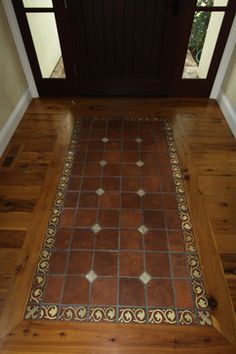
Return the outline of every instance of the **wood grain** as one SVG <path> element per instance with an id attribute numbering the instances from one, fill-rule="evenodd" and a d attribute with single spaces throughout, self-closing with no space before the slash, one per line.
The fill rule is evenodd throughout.
<path id="1" fill-rule="evenodd" d="M 235 263 L 236 245 L 235 202 L 236 182 L 235 157 L 236 143 L 216 103 L 210 100 L 200 99 L 161 99 L 149 98 L 143 99 L 113 98 L 79 98 L 75 99 L 39 99 L 33 100 L 0 162 L 0 247 L 0 300 L 2 353 L 115 353 L 198 353 L 200 349 L 202 353 L 235 353 L 235 347 L 228 343 L 235 341 L 235 318 L 229 290 L 235 307 Z M 74 117 L 79 116 L 164 116 L 173 119 L 175 136 L 182 165 L 189 180 L 186 183 L 192 216 L 208 290 L 210 294 L 216 298 L 218 306 L 214 313 L 216 329 L 211 327 L 153 326 L 47 322 L 43 321 L 35 322 L 22 321 L 24 309 L 36 263 L 56 185 L 69 139 Z M 226 273 L 225 279 L 223 273 L 224 268 Z M 231 163 L 225 163 L 228 158 Z"/>

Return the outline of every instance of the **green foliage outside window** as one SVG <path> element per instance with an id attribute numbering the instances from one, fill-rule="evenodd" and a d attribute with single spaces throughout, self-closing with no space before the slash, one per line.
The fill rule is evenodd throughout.
<path id="1" fill-rule="evenodd" d="M 189 48 L 191 52 L 193 57 L 197 63 L 200 61 L 200 58 L 208 26 L 211 14 L 212 13 L 208 12 L 198 11 L 200 12 L 195 12 L 195 14 L 193 22 L 191 35 L 190 37 Z M 213 6 L 214 4 L 214 0 L 199 0 L 197 4 L 197 6 Z"/>

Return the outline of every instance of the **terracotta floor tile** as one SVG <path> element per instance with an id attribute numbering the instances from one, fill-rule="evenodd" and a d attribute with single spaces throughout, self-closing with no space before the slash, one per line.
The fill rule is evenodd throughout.
<path id="1" fill-rule="evenodd" d="M 119 208 L 120 204 L 120 194 L 119 192 L 111 191 L 106 191 L 102 196 L 101 194 L 100 201 L 100 208 L 105 209 L 109 208 L 114 209 L 115 209 Z"/>
<path id="2" fill-rule="evenodd" d="M 94 192 L 81 192 L 79 198 L 78 207 L 81 208 L 97 208 L 98 202 L 98 195 Z"/>
<path id="3" fill-rule="evenodd" d="M 157 176 L 153 177 L 144 177 L 142 178 L 143 184 L 143 189 L 147 192 L 160 192 L 161 190 L 161 182 L 159 177 Z"/>
<path id="4" fill-rule="evenodd" d="M 185 251 L 184 243 L 183 238 L 182 232 L 180 231 L 168 231 L 168 236 L 169 248 L 171 252 L 181 252 Z"/>
<path id="5" fill-rule="evenodd" d="M 121 211 L 121 227 L 124 228 L 130 227 L 133 228 L 137 229 L 142 223 L 142 214 L 140 210 L 128 209 L 126 209 Z"/>
<path id="6" fill-rule="evenodd" d="M 171 258 L 173 275 L 175 278 L 182 277 L 188 277 L 189 275 L 188 267 L 187 263 L 186 256 L 185 254 L 171 254 Z"/>
<path id="7" fill-rule="evenodd" d="M 89 144 L 88 145 L 88 150 L 102 150 L 103 152 L 104 147 L 104 143 L 100 140 L 90 140 Z"/>
<path id="8" fill-rule="evenodd" d="M 65 197 L 64 206 L 69 208 L 76 208 L 78 199 L 78 192 L 67 192 Z"/>
<path id="9" fill-rule="evenodd" d="M 120 162 L 121 157 L 121 153 L 120 151 L 116 151 L 108 150 L 110 151 L 105 151 L 103 155 L 104 160 L 105 160 L 110 164 L 119 164 Z"/>
<path id="10" fill-rule="evenodd" d="M 77 176 L 71 176 L 69 180 L 68 186 L 68 190 L 78 191 L 80 187 L 81 179 L 81 177 Z"/>
<path id="11" fill-rule="evenodd" d="M 84 191 L 96 191 L 100 186 L 100 178 L 89 177 L 85 177 L 82 179 L 82 183 L 81 190 Z"/>
<path id="12" fill-rule="evenodd" d="M 142 253 L 132 252 L 120 252 L 120 276 L 134 276 L 138 277 L 143 273 L 144 269 L 144 257 Z"/>
<path id="13" fill-rule="evenodd" d="M 95 254 L 94 261 L 94 265 L 93 269 L 95 273 L 99 276 L 116 276 L 117 274 L 117 253 L 113 252 L 96 252 Z"/>
<path id="14" fill-rule="evenodd" d="M 91 298 L 91 304 L 94 305 L 116 305 L 117 299 L 117 279 L 115 278 L 98 278 L 92 283 Z"/>
<path id="15" fill-rule="evenodd" d="M 83 174 L 84 168 L 85 165 L 82 163 L 74 163 L 72 170 L 72 172 L 71 172 L 73 176 L 81 176 Z"/>
<path id="16" fill-rule="evenodd" d="M 121 129 L 117 130 L 119 129 L 113 130 L 115 129 L 108 129 L 107 136 L 110 138 L 108 139 L 116 140 L 120 140 L 122 136 L 122 132 Z"/>
<path id="17" fill-rule="evenodd" d="M 168 154 L 168 152 L 160 151 L 157 153 L 157 157 L 159 164 L 170 164 L 169 152 Z"/>
<path id="18" fill-rule="evenodd" d="M 127 230 L 123 229 L 125 230 L 121 230 L 120 241 L 120 249 L 132 250 L 142 250 L 143 248 L 143 238 L 141 234 L 136 230 Z"/>
<path id="19" fill-rule="evenodd" d="M 92 254 L 91 252 L 83 251 L 71 251 L 70 254 L 68 264 L 67 273 L 70 274 L 79 275 L 83 275 L 87 274 L 90 270 L 91 268 Z"/>
<path id="20" fill-rule="evenodd" d="M 76 214 L 76 218 L 75 225 L 78 227 L 87 226 L 91 227 L 92 226 L 96 223 L 97 211 L 96 209 L 89 209 L 91 210 L 85 209 L 78 209 L 77 213 Z"/>
<path id="21" fill-rule="evenodd" d="M 151 276 L 162 277 L 169 277 L 170 275 L 170 270 L 169 259 L 168 254 L 162 253 L 147 253 L 146 256 L 146 267 L 147 271 Z"/>
<path id="22" fill-rule="evenodd" d="M 145 246 L 146 250 L 161 251 L 167 251 L 168 249 L 167 236 L 165 231 L 161 230 L 153 230 L 147 232 L 144 237 L 145 241 Z"/>
<path id="23" fill-rule="evenodd" d="M 164 279 L 151 279 L 147 285 L 147 299 L 148 306 L 163 307 L 173 307 L 174 305 L 174 295 L 173 290 L 172 283 L 170 280 Z"/>
<path id="24" fill-rule="evenodd" d="M 88 304 L 89 287 L 89 283 L 86 278 L 78 276 L 67 276 L 66 278 L 64 292 L 62 300 L 63 305 L 64 304 Z"/>
<path id="25" fill-rule="evenodd" d="M 143 208 L 146 209 L 162 209 L 162 207 L 161 194 L 155 193 L 148 193 L 143 196 Z"/>
<path id="26" fill-rule="evenodd" d="M 145 304 L 144 291 L 144 286 L 142 282 L 138 279 L 120 278 L 119 293 L 119 303 L 120 305 L 133 306 L 144 306 Z"/>
<path id="27" fill-rule="evenodd" d="M 177 307 L 182 308 L 191 308 L 193 307 L 192 290 L 190 281 L 186 280 L 174 280 L 174 284 L 176 296 L 176 303 Z"/>
<path id="28" fill-rule="evenodd" d="M 162 178 L 162 184 L 163 192 L 172 193 L 176 192 L 175 191 L 175 186 L 174 181 L 172 176 L 165 176 L 165 178 Z"/>
<path id="29" fill-rule="evenodd" d="M 115 130 L 119 129 L 120 130 L 122 128 L 123 122 L 122 120 L 109 120 L 108 123 L 108 131 L 111 130 Z"/>
<path id="30" fill-rule="evenodd" d="M 88 140 L 79 140 L 77 143 L 77 149 L 81 151 L 82 150 L 86 150 L 88 145 Z"/>
<path id="31" fill-rule="evenodd" d="M 123 150 L 126 151 L 137 151 L 138 148 L 137 143 L 134 139 L 134 141 L 128 141 L 124 140 L 123 143 Z M 136 136 L 135 134 L 134 138 Z M 130 137 L 131 136 L 127 137 L 130 138 Z"/>
<path id="32" fill-rule="evenodd" d="M 105 137 L 106 135 L 106 131 L 105 126 L 103 129 L 95 130 L 96 129 L 91 130 L 90 135 L 90 139 L 101 139 Z"/>
<path id="33" fill-rule="evenodd" d="M 76 151 L 75 155 L 74 156 L 74 162 L 77 163 L 81 163 L 85 161 L 86 153 L 86 151 Z"/>
<path id="34" fill-rule="evenodd" d="M 57 252 L 53 252 L 51 257 L 50 262 L 49 272 L 52 274 L 61 274 L 65 273 L 66 265 L 68 257 L 68 253 L 67 252 L 59 251 L 55 251 Z"/>
<path id="35" fill-rule="evenodd" d="M 88 163 L 86 164 L 85 165 L 84 171 L 83 175 L 86 176 L 94 177 L 102 175 L 101 174 L 101 172 L 102 168 L 99 163 Z"/>
<path id="36" fill-rule="evenodd" d="M 106 128 L 107 126 L 107 122 L 106 120 L 102 121 L 104 120 L 94 120 L 92 123 L 92 128 L 94 129 L 98 129 L 102 130 Z"/>
<path id="37" fill-rule="evenodd" d="M 47 278 L 46 283 L 44 291 L 43 300 L 46 303 L 60 303 L 60 299 L 63 287 L 64 281 L 64 276 L 50 276 L 48 277 Z"/>
<path id="38" fill-rule="evenodd" d="M 121 153 L 121 159 L 122 163 L 133 163 L 133 164 L 137 162 L 139 158 L 138 151 L 126 151 Z"/>
<path id="39" fill-rule="evenodd" d="M 165 211 L 165 215 L 167 227 L 169 229 L 180 229 L 181 227 L 181 222 L 180 218 L 179 213 L 177 210 L 169 209 Z"/>
<path id="40" fill-rule="evenodd" d="M 121 141 L 117 140 L 109 140 L 105 145 L 105 147 L 106 151 L 111 150 L 119 151 L 121 148 Z"/>
<path id="41" fill-rule="evenodd" d="M 106 164 L 108 165 L 104 166 L 103 173 L 104 176 L 112 176 L 117 177 L 115 176 L 120 176 L 120 164 L 116 164 L 112 163 L 114 164 Z"/>
<path id="42" fill-rule="evenodd" d="M 147 177 L 157 176 L 159 172 L 159 169 L 157 165 L 155 164 L 143 164 L 145 165 L 141 167 L 140 172 L 142 176 Z"/>
<path id="43" fill-rule="evenodd" d="M 93 248 L 94 238 L 95 237 L 93 232 L 91 230 L 87 229 L 75 229 L 73 233 L 73 235 L 71 247 L 73 249 L 91 249 Z"/>
<path id="44" fill-rule="evenodd" d="M 87 152 L 86 161 L 88 162 L 92 162 L 96 163 L 95 162 L 99 163 L 103 158 L 103 151 L 89 151 Z"/>
<path id="45" fill-rule="evenodd" d="M 118 244 L 118 235 L 119 231 L 116 229 L 104 229 L 106 230 L 101 230 L 100 232 L 96 234 L 96 249 L 102 249 L 117 250 Z"/>
<path id="46" fill-rule="evenodd" d="M 162 194 L 162 201 L 164 209 L 177 209 L 178 207 L 176 196 L 175 194 Z"/>
<path id="47" fill-rule="evenodd" d="M 118 227 L 119 225 L 119 211 L 115 210 L 105 209 L 100 209 L 99 211 L 98 218 L 98 222 L 101 227 Z"/>
<path id="48" fill-rule="evenodd" d="M 140 159 L 146 164 L 156 164 L 157 162 L 157 153 L 155 152 L 141 152 L 140 155 Z"/>
<path id="49" fill-rule="evenodd" d="M 121 167 L 121 172 L 122 176 L 132 176 L 136 177 L 140 176 L 141 172 L 140 166 L 139 168 L 137 165 L 133 164 L 123 164 Z"/>
<path id="50" fill-rule="evenodd" d="M 141 208 L 141 199 L 139 195 L 135 193 L 122 193 L 121 198 L 121 208 L 127 209 L 130 208 L 138 209 Z"/>
<path id="51" fill-rule="evenodd" d="M 58 229 L 56 235 L 54 247 L 57 249 L 57 248 L 62 249 L 67 249 L 69 248 L 72 236 L 72 230 L 68 229 Z"/>
<path id="52" fill-rule="evenodd" d="M 139 177 L 123 177 L 122 180 L 122 190 L 125 191 L 132 191 L 136 192 L 140 189 L 142 188 L 142 179 Z"/>
<path id="53" fill-rule="evenodd" d="M 161 229 L 165 227 L 164 219 L 164 215 L 162 211 L 146 210 L 144 210 L 143 213 L 143 218 L 144 222 L 143 222 L 146 227 L 151 228 L 159 228 Z"/>
<path id="54" fill-rule="evenodd" d="M 60 218 L 60 227 L 63 228 L 74 226 L 75 210 L 76 209 L 63 209 Z"/>
<path id="55" fill-rule="evenodd" d="M 156 151 L 158 146 L 158 145 L 159 144 L 154 141 L 150 141 L 144 140 L 141 145 L 140 148 L 141 151 Z"/>
<path id="56" fill-rule="evenodd" d="M 103 177 L 102 182 L 102 188 L 106 191 L 119 191 L 120 189 L 120 177 Z"/>

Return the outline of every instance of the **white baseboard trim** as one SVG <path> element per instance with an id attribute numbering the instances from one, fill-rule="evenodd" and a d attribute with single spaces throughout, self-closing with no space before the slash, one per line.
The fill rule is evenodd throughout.
<path id="1" fill-rule="evenodd" d="M 10 115 L 7 121 L 0 131 L 0 157 L 1 157 L 15 131 L 25 112 L 28 107 L 30 102 L 32 98 L 29 89 L 27 89 L 18 102 L 12 113 Z"/>
<path id="2" fill-rule="evenodd" d="M 217 98 L 217 101 L 220 107 L 221 111 L 222 111 L 229 126 L 235 138 L 236 138 L 236 111 L 235 111 L 227 97 L 225 96 L 221 90 L 220 90 L 219 94 Z"/>

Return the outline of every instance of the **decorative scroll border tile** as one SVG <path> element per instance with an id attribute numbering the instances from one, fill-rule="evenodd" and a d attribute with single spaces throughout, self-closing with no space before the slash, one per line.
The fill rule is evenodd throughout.
<path id="1" fill-rule="evenodd" d="M 169 119 L 160 117 L 145 117 L 143 118 L 133 117 L 121 119 L 129 121 L 159 121 L 164 123 L 167 139 L 171 166 L 174 180 L 179 213 L 182 224 L 183 235 L 188 264 L 192 283 L 192 287 L 196 308 L 195 312 L 189 309 L 180 309 L 176 310 L 171 308 L 165 309 L 159 308 L 149 309 L 147 314 L 146 309 L 141 307 L 134 308 L 122 307 L 117 310 L 116 307 L 89 307 L 82 305 L 72 306 L 58 305 L 54 304 L 48 305 L 41 305 L 46 277 L 49 267 L 50 259 L 55 240 L 56 229 L 59 224 L 61 211 L 63 206 L 63 201 L 72 167 L 76 144 L 79 137 L 79 132 L 81 117 L 76 121 L 73 130 L 69 148 L 67 152 L 63 169 L 59 182 L 53 206 L 51 211 L 47 228 L 42 248 L 40 253 L 36 272 L 34 278 L 29 300 L 25 312 L 25 319 L 42 319 L 72 321 L 90 321 L 97 322 L 104 321 L 108 322 L 133 323 L 171 324 L 188 325 L 192 324 L 205 325 L 212 325 L 211 315 L 208 310 L 208 303 L 195 241 L 192 228 L 191 220 L 187 203 L 183 177 L 179 164 L 172 127 Z M 105 118 L 95 117 L 94 120 L 118 120 L 121 118 Z"/>

